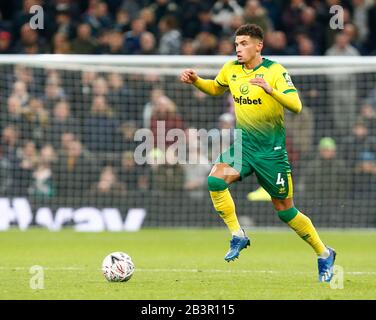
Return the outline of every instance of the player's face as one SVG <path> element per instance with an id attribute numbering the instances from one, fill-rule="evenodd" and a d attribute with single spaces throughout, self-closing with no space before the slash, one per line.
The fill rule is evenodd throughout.
<path id="1" fill-rule="evenodd" d="M 236 52 L 239 63 L 247 63 L 253 60 L 256 56 L 258 54 L 261 52 L 263 46 L 263 42 L 260 40 L 246 35 L 242 35 L 240 36 L 236 36 L 235 40 L 235 44 Z"/>

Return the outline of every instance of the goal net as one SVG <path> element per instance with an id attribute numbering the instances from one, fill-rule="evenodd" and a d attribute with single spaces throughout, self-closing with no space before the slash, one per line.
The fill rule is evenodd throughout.
<path id="1" fill-rule="evenodd" d="M 223 226 L 223 222 L 213 209 L 207 188 L 207 176 L 218 154 L 229 147 L 236 133 L 233 101 L 229 93 L 216 97 L 207 96 L 193 87 L 180 83 L 179 74 L 186 67 L 195 68 L 201 76 L 214 78 L 221 67 L 231 57 L 215 56 L 155 56 L 3 55 L 0 59 L 0 229 L 22 222 L 19 217 L 23 209 L 31 211 L 24 224 L 46 224 L 45 212 L 59 213 L 60 226 L 91 218 L 99 212 L 106 213 L 106 226 L 111 226 L 118 217 L 113 212 L 120 212 L 122 221 L 131 213 L 143 212 L 139 224 L 156 227 Z M 286 145 L 293 171 L 295 206 L 310 216 L 316 225 L 327 227 L 376 227 L 375 201 L 376 197 L 376 57 L 268 57 L 284 65 L 288 69 L 303 102 L 303 110 L 299 115 L 285 111 Z M 252 175 L 230 187 L 241 224 L 245 226 L 282 226 L 268 196 L 258 183 L 256 176 Z"/>

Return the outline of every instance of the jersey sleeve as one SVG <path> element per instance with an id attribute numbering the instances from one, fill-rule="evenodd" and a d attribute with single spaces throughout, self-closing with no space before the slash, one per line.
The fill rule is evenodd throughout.
<path id="1" fill-rule="evenodd" d="M 276 66 L 274 73 L 275 73 L 275 75 L 274 88 L 278 91 L 285 94 L 291 92 L 297 92 L 297 90 L 294 85 L 291 77 L 285 68 L 280 65 Z"/>
<path id="2" fill-rule="evenodd" d="M 220 85 L 221 87 L 228 88 L 228 82 L 227 78 L 229 71 L 229 65 L 233 62 L 229 62 L 223 65 L 223 66 L 217 75 L 215 79 L 216 84 Z"/>

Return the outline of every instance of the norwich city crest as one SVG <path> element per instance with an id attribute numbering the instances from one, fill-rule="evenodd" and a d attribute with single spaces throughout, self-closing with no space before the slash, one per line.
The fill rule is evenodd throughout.
<path id="1" fill-rule="evenodd" d="M 248 83 L 243 83 L 240 87 L 240 92 L 244 95 L 248 94 L 249 92 L 249 88 Z"/>

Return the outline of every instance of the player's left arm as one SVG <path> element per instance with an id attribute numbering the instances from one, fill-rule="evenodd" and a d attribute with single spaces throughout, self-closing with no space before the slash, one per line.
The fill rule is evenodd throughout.
<path id="1" fill-rule="evenodd" d="M 302 104 L 297 91 L 292 82 L 290 77 L 285 69 L 281 68 L 282 69 L 277 71 L 276 79 L 273 86 L 271 85 L 262 78 L 255 78 L 250 80 L 251 84 L 259 86 L 263 88 L 265 92 L 269 94 L 282 105 L 289 110 L 295 113 L 299 113 L 302 108 Z"/>

